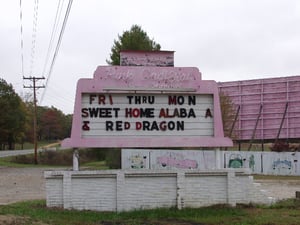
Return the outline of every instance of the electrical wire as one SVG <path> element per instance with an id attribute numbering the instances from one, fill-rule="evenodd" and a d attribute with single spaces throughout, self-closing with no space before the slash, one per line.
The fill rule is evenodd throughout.
<path id="1" fill-rule="evenodd" d="M 45 74 L 46 68 L 48 64 L 50 57 L 50 53 L 52 49 L 54 41 L 58 27 L 62 11 L 63 7 L 64 0 L 59 0 L 56 11 L 56 14 L 54 22 L 52 29 L 51 37 L 50 40 L 47 52 L 45 63 L 43 69 L 42 75 L 44 76 Z"/>
<path id="2" fill-rule="evenodd" d="M 37 33 L 38 15 L 38 12 L 39 0 L 35 0 L 34 9 L 33 23 L 32 36 L 31 54 L 30 65 L 30 77 L 32 76 L 33 66 L 34 68 L 35 52 L 36 43 Z"/>
<path id="3" fill-rule="evenodd" d="M 69 15 L 71 8 L 73 0 L 69 0 L 68 6 L 66 11 L 64 19 L 60 33 L 57 44 L 55 50 L 54 55 L 52 59 L 49 71 L 48 76 L 46 80 L 45 88 L 43 93 L 42 94 L 40 102 L 42 103 L 43 100 L 46 92 L 47 91 L 47 87 L 51 76 L 56 59 L 56 58 L 58 54 L 62 39 L 65 29 Z"/>
<path id="4" fill-rule="evenodd" d="M 24 53 L 23 38 L 23 23 L 22 19 L 23 21 L 22 8 L 22 0 L 19 1 L 20 5 L 20 31 L 21 39 L 20 37 L 21 51 L 21 67 L 22 77 L 24 77 Z"/>
<path id="5" fill-rule="evenodd" d="M 50 86 L 48 87 L 51 92 L 50 91 L 48 95 L 47 93 L 47 102 L 58 102 L 62 104 L 63 105 L 73 105 L 74 101 L 74 96 L 69 92 L 65 91 L 63 96 L 62 94 L 61 96 L 61 91 L 63 87 L 57 86 Z"/>

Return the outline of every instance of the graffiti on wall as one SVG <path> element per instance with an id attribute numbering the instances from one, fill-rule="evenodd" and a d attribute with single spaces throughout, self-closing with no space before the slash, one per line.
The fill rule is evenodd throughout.
<path id="1" fill-rule="evenodd" d="M 231 154 L 229 160 L 229 168 L 242 168 L 243 166 L 243 159 L 241 155 L 242 154 Z"/>
<path id="2" fill-rule="evenodd" d="M 190 169 L 194 169 L 198 168 L 198 164 L 196 160 L 188 159 L 185 158 L 184 154 L 180 153 L 176 153 L 170 152 L 166 154 L 157 158 L 157 162 L 161 167 L 166 168 L 175 168 Z"/>
<path id="3" fill-rule="evenodd" d="M 208 150 L 206 151 L 198 150 L 193 151 L 191 150 L 186 150 L 182 151 L 178 150 L 127 150 L 122 151 L 122 168 L 125 169 L 216 169 L 216 152 Z M 220 163 L 222 163 L 221 168 L 248 168 L 255 174 L 292 175 L 300 175 L 300 152 L 287 152 L 283 153 L 269 152 L 229 151 L 220 152 L 221 158 Z"/>
<path id="4" fill-rule="evenodd" d="M 250 154 L 235 153 L 231 153 L 229 157 L 228 166 L 230 168 L 250 168 L 253 173 L 255 171 L 255 167 L 256 163 L 255 160 L 255 156 L 252 154 L 248 155 Z"/>
<path id="5" fill-rule="evenodd" d="M 292 162 L 288 160 L 283 160 L 277 159 L 277 160 L 273 162 L 273 169 L 279 169 L 283 168 L 284 169 L 289 169 L 289 171 L 292 167 Z"/>
<path id="6" fill-rule="evenodd" d="M 279 157 L 278 159 L 273 161 L 272 165 L 272 169 L 277 172 L 281 174 L 283 173 L 287 174 L 291 173 L 293 167 L 292 162 L 292 161 L 286 159 L 282 160 Z"/>
<path id="7" fill-rule="evenodd" d="M 255 164 L 254 154 L 253 156 L 252 154 L 249 158 L 249 168 L 250 168 L 252 172 L 254 172 Z"/>
<path id="8" fill-rule="evenodd" d="M 146 168 L 147 162 L 147 157 L 148 156 L 144 155 L 138 153 L 136 154 L 131 155 L 129 159 L 130 163 L 130 167 L 133 169 L 142 169 Z"/>

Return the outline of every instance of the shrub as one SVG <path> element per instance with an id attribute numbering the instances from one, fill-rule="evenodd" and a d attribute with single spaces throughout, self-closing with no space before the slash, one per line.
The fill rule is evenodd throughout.
<path id="1" fill-rule="evenodd" d="M 280 141 L 275 143 L 271 146 L 271 151 L 279 152 L 283 152 L 290 151 L 289 147 L 289 143 L 283 142 L 284 141 Z"/>
<path id="2" fill-rule="evenodd" d="M 79 149 L 79 158 L 80 164 L 83 164 L 89 162 L 102 161 L 106 160 L 109 168 L 114 169 L 121 167 L 121 153 L 120 149 L 98 149 L 92 148 L 94 149 Z M 38 164 L 44 165 L 67 166 L 71 166 L 73 162 L 73 149 L 67 150 L 50 150 L 39 152 L 38 159 Z M 34 155 L 33 154 L 29 155 L 23 155 L 17 156 L 10 161 L 23 164 L 34 164 Z"/>

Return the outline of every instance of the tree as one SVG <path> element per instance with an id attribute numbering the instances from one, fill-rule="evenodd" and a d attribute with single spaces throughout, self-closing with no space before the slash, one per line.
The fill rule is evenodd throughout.
<path id="1" fill-rule="evenodd" d="M 120 65 L 120 51 L 125 50 L 134 50 L 151 51 L 160 50 L 161 46 L 158 44 L 152 39 L 150 39 L 145 31 L 143 31 L 141 27 L 137 25 L 133 25 L 129 31 L 125 31 L 122 35 L 122 36 L 118 35 L 118 40 L 114 40 L 114 44 L 112 48 L 111 49 L 110 60 L 107 60 L 107 63 L 111 65 Z"/>
<path id="2" fill-rule="evenodd" d="M 68 115 L 67 116 L 63 114 L 63 112 L 59 110 L 54 107 L 49 108 L 47 107 L 38 107 L 38 117 L 39 127 L 38 131 L 39 135 L 39 139 L 51 141 L 49 140 L 56 140 L 65 138 L 69 136 L 70 134 L 71 126 L 71 122 L 72 116 Z"/>
<path id="3" fill-rule="evenodd" d="M 234 103 L 231 100 L 229 96 L 228 96 L 224 93 L 220 92 L 219 95 L 220 99 L 220 103 L 222 118 L 223 124 L 224 136 L 229 137 L 233 139 L 236 139 L 236 135 L 232 126 L 233 126 L 237 111 L 236 111 Z"/>
<path id="4" fill-rule="evenodd" d="M 25 105 L 19 96 L 15 92 L 11 84 L 8 84 L 4 79 L 0 78 L 0 135 L 0 139 L 1 147 L 7 145 L 9 149 L 14 149 L 14 144 L 17 140 L 22 138 L 24 135 L 25 126 L 26 122 L 26 112 Z"/>
<path id="5" fill-rule="evenodd" d="M 72 115 L 66 115 L 61 111 L 54 107 L 53 106 L 50 108 L 46 106 L 37 106 L 37 135 L 38 141 L 47 141 L 60 140 L 70 136 L 72 123 Z M 27 101 L 26 106 L 30 116 L 29 118 L 30 124 L 33 124 L 33 113 L 34 107 L 32 103 Z M 26 141 L 33 142 L 33 127 L 31 126 L 26 129 Z"/>

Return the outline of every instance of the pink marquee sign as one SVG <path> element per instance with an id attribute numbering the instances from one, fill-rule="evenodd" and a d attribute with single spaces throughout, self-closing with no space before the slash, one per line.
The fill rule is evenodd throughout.
<path id="1" fill-rule="evenodd" d="M 99 66 L 95 72 L 93 79 L 82 79 L 78 80 L 71 136 L 62 142 L 62 146 L 69 147 L 118 147 L 123 148 L 132 147 L 220 147 L 233 145 L 231 140 L 224 137 L 220 109 L 217 82 L 201 80 L 201 74 L 197 68 L 130 66 Z"/>

